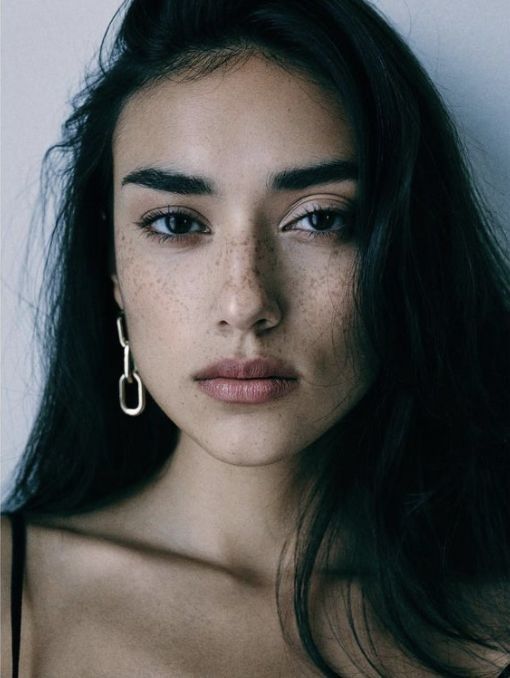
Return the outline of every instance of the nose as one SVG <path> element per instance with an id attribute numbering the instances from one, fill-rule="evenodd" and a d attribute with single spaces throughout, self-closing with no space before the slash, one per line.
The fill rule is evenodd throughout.
<path id="1" fill-rule="evenodd" d="M 224 329 L 228 327 L 245 332 L 250 330 L 261 331 L 269 329 L 279 324 L 282 316 L 280 300 L 278 299 L 277 280 L 278 270 L 271 245 L 253 238 L 237 243 L 229 243 L 225 250 L 225 256 L 219 267 L 222 277 L 218 300 L 218 326 Z"/>

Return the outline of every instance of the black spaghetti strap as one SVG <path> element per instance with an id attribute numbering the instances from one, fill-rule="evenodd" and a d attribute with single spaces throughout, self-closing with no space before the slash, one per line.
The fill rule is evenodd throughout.
<path id="1" fill-rule="evenodd" d="M 12 678 L 18 678 L 19 674 L 20 645 L 21 635 L 22 599 L 25 558 L 26 538 L 26 529 L 24 517 L 21 513 L 13 513 L 9 515 L 12 527 L 12 558 L 11 581 L 11 626 L 12 648 Z"/>

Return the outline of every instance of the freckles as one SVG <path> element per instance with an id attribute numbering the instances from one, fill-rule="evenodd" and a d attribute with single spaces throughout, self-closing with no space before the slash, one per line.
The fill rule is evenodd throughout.
<path id="1" fill-rule="evenodd" d="M 352 257 L 342 257 L 334 260 L 333 265 L 328 264 L 327 270 L 328 288 L 328 293 L 335 315 L 339 315 L 345 318 L 345 323 L 349 320 L 351 313 L 354 300 L 355 266 Z"/>
<path id="2" fill-rule="evenodd" d="M 352 331 L 353 311 L 353 270 L 351 258 L 340 252 L 328 258 L 328 264 L 320 275 L 309 275 L 301 279 L 299 306 L 301 316 L 306 327 L 306 341 L 310 351 L 318 355 L 320 369 L 332 374 L 342 374 L 342 381 L 351 373 L 354 356 L 350 348 Z M 335 376 L 333 382 L 338 381 Z"/>

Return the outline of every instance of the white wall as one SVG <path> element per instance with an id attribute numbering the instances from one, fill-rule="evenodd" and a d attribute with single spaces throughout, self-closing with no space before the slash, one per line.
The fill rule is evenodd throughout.
<path id="1" fill-rule="evenodd" d="M 25 271 L 23 257 L 28 241 L 40 248 L 40 242 L 29 226 L 37 192 L 39 166 L 45 149 L 58 138 L 59 127 L 69 110 L 67 102 L 79 86 L 84 67 L 93 56 L 109 20 L 119 5 L 121 0 L 3 0 L 2 5 L 2 295 L 2 486 L 4 491 L 12 469 L 24 445 L 40 391 L 34 342 L 31 333 L 32 305 L 36 297 L 40 270 Z M 508 224 L 510 209 L 510 43 L 508 39 L 510 8 L 509 0 L 489 0 L 482 4 L 477 0 L 375 0 L 375 4 L 395 23 L 427 68 L 454 113 L 486 195 Z"/>
<path id="2" fill-rule="evenodd" d="M 2 494 L 6 488 L 11 471 L 24 446 L 40 392 L 34 343 L 31 332 L 32 310 L 30 306 L 36 299 L 40 270 L 24 271 L 24 252 L 28 242 L 38 249 L 42 244 L 29 225 L 37 195 L 40 164 L 45 150 L 58 139 L 60 126 L 69 112 L 68 101 L 79 88 L 85 65 L 89 63 L 98 47 L 107 24 L 120 4 L 120 0 L 2 0 L 2 18 L 1 33 L 2 55 L 1 69 L 2 89 L 1 113 L 2 149 L 1 165 L 2 171 L 1 215 L 2 231 L 2 367 L 1 410 Z"/>

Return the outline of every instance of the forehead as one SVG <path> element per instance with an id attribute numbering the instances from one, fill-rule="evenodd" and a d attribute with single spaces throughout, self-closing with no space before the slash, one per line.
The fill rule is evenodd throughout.
<path id="1" fill-rule="evenodd" d="M 355 153 L 353 138 L 348 121 L 340 103 L 311 80 L 294 71 L 285 69 L 261 56 L 254 55 L 240 65 L 217 71 L 193 81 L 165 80 L 137 92 L 126 104 L 119 118 L 113 141 L 115 182 L 117 186 L 122 176 L 137 167 L 175 165 L 185 170 L 203 170 L 217 178 L 219 184 L 234 184 L 244 179 L 264 179 L 268 171 L 283 166 L 312 163 L 330 156 L 354 159 Z"/>

